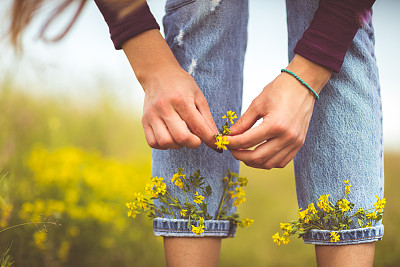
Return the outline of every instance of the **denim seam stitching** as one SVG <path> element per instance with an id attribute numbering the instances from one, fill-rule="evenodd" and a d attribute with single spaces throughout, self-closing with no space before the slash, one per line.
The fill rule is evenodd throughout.
<path id="1" fill-rule="evenodd" d="M 154 228 L 154 230 L 166 231 L 181 232 L 192 232 L 189 230 L 181 230 L 177 229 L 175 230 L 176 229 L 162 228 Z M 205 229 L 205 232 L 224 232 L 228 233 L 232 231 L 226 230 L 209 230 Z"/>
<path id="2" fill-rule="evenodd" d="M 338 241 L 354 241 L 358 240 L 367 239 L 379 237 L 383 237 L 383 235 L 377 235 L 375 236 L 365 237 L 361 238 L 351 239 L 342 239 Z M 307 238 L 303 238 L 308 241 L 308 240 L 311 241 L 328 241 L 330 240 L 324 239 L 319 239 Z"/>

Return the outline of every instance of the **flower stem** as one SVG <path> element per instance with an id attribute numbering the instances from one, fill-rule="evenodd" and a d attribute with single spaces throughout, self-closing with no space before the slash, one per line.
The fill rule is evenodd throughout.
<path id="1" fill-rule="evenodd" d="M 52 222 L 26 222 L 28 223 L 24 223 L 11 226 L 4 229 L 0 230 L 0 233 L 7 230 L 11 230 L 10 229 L 22 226 L 30 224 L 50 224 L 58 226 L 56 223 Z"/>
<path id="2" fill-rule="evenodd" d="M 216 220 L 218 220 L 220 216 L 222 206 L 223 206 L 224 201 L 226 193 L 228 188 L 228 183 L 225 188 L 224 189 L 224 190 L 221 201 L 219 204 L 218 211 L 216 218 Z"/>

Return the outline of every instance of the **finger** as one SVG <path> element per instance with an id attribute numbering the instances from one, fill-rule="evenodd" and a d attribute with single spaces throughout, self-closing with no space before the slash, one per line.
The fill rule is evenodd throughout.
<path id="1" fill-rule="evenodd" d="M 199 147 L 201 145 L 201 141 L 199 137 L 190 132 L 187 125 L 177 113 L 173 113 L 168 116 L 165 117 L 165 122 L 170 133 L 175 142 L 182 147 L 195 148 Z"/>
<path id="2" fill-rule="evenodd" d="M 205 120 L 207 124 L 208 128 L 209 127 L 213 133 L 217 134 L 218 132 L 216 125 L 209 108 L 208 103 L 203 94 L 201 92 L 196 99 L 196 106 L 198 110 Z"/>
<path id="3" fill-rule="evenodd" d="M 278 163 L 278 168 L 283 168 L 285 167 L 292 161 L 299 150 L 300 149 L 296 149 L 294 150 L 293 150 L 289 153 L 287 154 L 285 158 L 284 157 L 280 163 Z"/>
<path id="4" fill-rule="evenodd" d="M 161 149 L 177 149 L 181 148 L 181 146 L 177 144 L 173 138 L 172 137 L 167 127 L 163 121 L 159 119 L 155 120 L 154 119 L 152 126 L 154 134 L 155 137 L 157 142 Z"/>
<path id="5" fill-rule="evenodd" d="M 258 168 L 269 169 L 274 168 L 279 166 L 274 162 L 284 158 L 291 150 L 290 145 L 278 139 L 272 139 L 258 146 L 253 150 L 231 150 L 232 155 L 237 159 L 243 161 L 246 165 Z M 275 158 L 276 161 L 271 160 Z"/>
<path id="6" fill-rule="evenodd" d="M 270 127 L 270 121 L 264 120 L 261 124 L 244 132 L 244 133 L 232 136 L 228 136 L 227 139 L 229 142 L 228 148 L 232 149 L 247 149 L 259 144 L 265 141 L 277 137 L 277 131 Z"/>
<path id="7" fill-rule="evenodd" d="M 161 149 L 161 148 L 158 144 L 154 135 L 154 133 L 152 127 L 148 124 L 143 124 L 143 127 L 146 140 L 148 144 L 151 148 L 157 149 Z"/>
<path id="8" fill-rule="evenodd" d="M 214 134 L 211 130 L 207 125 L 207 123 L 204 118 L 199 111 L 195 107 L 195 105 L 185 105 L 183 106 L 179 106 L 177 111 L 181 117 L 187 124 L 191 132 L 197 136 L 208 146 L 212 148 L 216 148 Z"/>
<path id="9" fill-rule="evenodd" d="M 294 149 L 293 144 L 286 147 L 271 157 L 262 164 L 262 168 L 266 169 L 279 168 L 284 168 L 293 158 L 296 153 L 296 149 L 295 147 Z"/>
<path id="10" fill-rule="evenodd" d="M 253 102 L 245 113 L 230 127 L 231 133 L 231 135 L 235 135 L 240 134 L 246 131 L 252 127 L 260 118 L 256 111 L 254 107 L 254 100 Z"/>

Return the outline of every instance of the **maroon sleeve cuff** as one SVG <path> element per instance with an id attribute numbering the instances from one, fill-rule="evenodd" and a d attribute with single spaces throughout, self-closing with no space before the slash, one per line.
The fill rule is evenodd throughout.
<path id="1" fill-rule="evenodd" d="M 358 30 L 369 17 L 371 14 L 371 8 L 375 0 L 320 0 L 319 6 L 310 25 L 296 45 L 294 52 L 316 63 L 332 70 L 335 72 L 339 72 L 344 60 L 345 55 L 351 44 L 354 37 Z"/>
<path id="2" fill-rule="evenodd" d="M 137 35 L 145 31 L 153 29 L 161 29 L 152 14 L 146 2 L 142 4 L 132 12 L 120 18 L 120 11 L 125 7 L 120 4 L 110 3 L 104 0 L 94 0 L 109 27 L 111 38 L 114 44 L 116 50 L 122 49 L 122 45 L 127 41 Z"/>

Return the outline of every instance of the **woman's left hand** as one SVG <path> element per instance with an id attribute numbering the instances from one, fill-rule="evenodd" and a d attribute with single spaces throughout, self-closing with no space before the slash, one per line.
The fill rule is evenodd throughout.
<path id="1" fill-rule="evenodd" d="M 282 73 L 264 88 L 260 95 L 255 98 L 248 109 L 241 117 L 231 128 L 231 134 L 228 138 L 229 144 L 228 146 L 235 158 L 242 161 L 249 166 L 262 169 L 281 168 L 285 167 L 294 157 L 304 143 L 313 110 L 315 99 L 315 95 L 310 91 L 295 78 L 289 74 Z M 311 86 L 318 94 L 331 76 L 331 71 L 300 56 L 296 55 L 287 68 L 289 70 L 295 73 Z M 253 128 L 251 128 L 261 117 L 263 120 L 261 124 Z M 252 146 L 256 148 L 251 150 Z"/>

